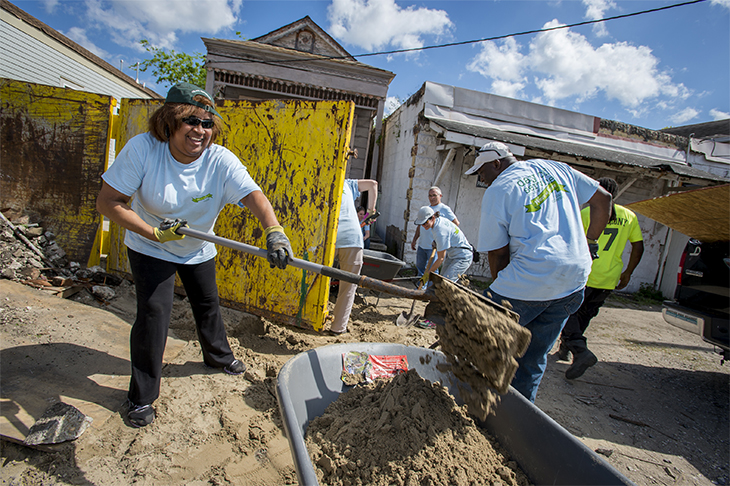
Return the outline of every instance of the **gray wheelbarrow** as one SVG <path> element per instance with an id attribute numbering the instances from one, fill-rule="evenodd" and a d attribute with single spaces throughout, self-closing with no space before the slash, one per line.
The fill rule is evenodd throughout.
<path id="1" fill-rule="evenodd" d="M 457 379 L 450 373 L 445 374 L 437 368 L 447 363 L 446 356 L 439 351 L 418 347 L 384 343 L 345 343 L 329 345 L 300 353 L 288 361 L 278 373 L 276 392 L 281 415 L 295 465 L 299 484 L 311 486 L 319 483 L 305 443 L 304 437 L 309 423 L 315 418 L 322 415 L 327 406 L 352 387 L 341 380 L 342 354 L 355 351 L 375 355 L 406 355 L 410 369 L 415 368 L 421 377 L 432 382 L 438 382 L 447 387 L 458 404 L 463 404 L 459 394 Z M 502 396 L 494 413 L 478 424 L 496 438 L 527 475 L 533 484 L 588 485 L 632 485 L 632 482 L 521 395 L 511 386 L 508 393 Z"/>

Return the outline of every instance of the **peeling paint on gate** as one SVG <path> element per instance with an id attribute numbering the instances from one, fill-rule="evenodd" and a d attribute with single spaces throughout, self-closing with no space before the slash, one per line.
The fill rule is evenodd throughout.
<path id="1" fill-rule="evenodd" d="M 329 266 L 333 263 L 338 218 L 345 172 L 354 104 L 347 102 L 272 101 L 263 102 L 225 101 L 217 105 L 225 126 L 219 144 L 226 146 L 240 158 L 271 203 L 280 223 L 285 228 L 296 257 Z M 255 314 L 301 327 L 321 330 L 327 310 L 329 279 L 290 266 L 286 270 L 272 269 L 264 259 L 219 246 L 217 260 L 218 285 L 221 299 L 230 305 Z M 216 235 L 264 248 L 263 228 L 249 210 L 230 205 L 222 211 L 215 228 Z M 148 116 L 161 102 L 142 100 L 122 100 L 118 149 L 131 137 L 146 130 Z M 129 272 L 119 230 L 112 228 L 111 251 L 108 260 L 110 268 Z"/>
<path id="2" fill-rule="evenodd" d="M 41 225 L 54 233 L 59 244 L 66 252 L 69 260 L 86 264 L 92 251 L 101 219 L 95 208 L 95 201 L 101 186 L 101 178 L 105 165 L 111 110 L 115 100 L 108 96 L 5 79 L 0 79 L 0 175 L 0 204 L 7 213 L 30 211 L 40 216 Z"/>

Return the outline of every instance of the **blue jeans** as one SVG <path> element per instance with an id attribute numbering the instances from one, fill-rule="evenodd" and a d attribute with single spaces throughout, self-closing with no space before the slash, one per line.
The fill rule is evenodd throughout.
<path id="1" fill-rule="evenodd" d="M 533 403 L 547 364 L 547 356 L 561 332 L 569 316 L 579 309 L 584 297 L 584 287 L 579 290 L 561 299 L 545 301 L 526 301 L 507 298 L 491 291 L 493 301 L 500 304 L 504 299 L 512 304 L 512 310 L 520 315 L 519 324 L 531 331 L 532 335 L 530 343 L 525 355 L 517 360 L 519 367 L 511 383 L 513 387 Z M 488 289 L 483 293 L 486 297 Z"/>
<path id="2" fill-rule="evenodd" d="M 430 249 L 421 248 L 420 246 L 417 247 L 416 264 L 416 268 L 418 272 L 418 276 L 422 276 L 425 272 L 432 250 Z"/>
<path id="3" fill-rule="evenodd" d="M 448 252 L 441 269 L 440 275 L 445 278 L 453 282 L 457 281 L 459 276 L 466 273 L 472 263 L 473 257 L 471 250 L 460 250 L 450 253 Z M 450 257 L 455 254 L 455 258 Z"/>

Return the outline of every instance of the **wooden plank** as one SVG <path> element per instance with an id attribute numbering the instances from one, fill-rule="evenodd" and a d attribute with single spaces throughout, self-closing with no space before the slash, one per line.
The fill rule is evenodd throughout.
<path id="1" fill-rule="evenodd" d="M 730 184 L 708 187 L 636 202 L 625 206 L 633 211 L 656 221 L 674 230 L 704 242 L 725 241 L 730 240 Z"/>

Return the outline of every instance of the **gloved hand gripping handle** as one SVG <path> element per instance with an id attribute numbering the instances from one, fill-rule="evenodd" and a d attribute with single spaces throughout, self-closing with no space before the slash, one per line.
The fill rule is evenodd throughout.
<path id="1" fill-rule="evenodd" d="M 277 267 L 281 269 L 285 269 L 290 259 L 293 258 L 293 251 L 289 241 L 281 225 L 275 225 L 265 229 L 264 235 L 266 239 L 267 251 L 267 258 L 271 268 Z"/>
<path id="2" fill-rule="evenodd" d="M 179 228 L 187 226 L 187 221 L 179 218 L 174 220 L 166 219 L 161 222 L 158 228 L 154 228 L 154 232 L 155 236 L 159 242 L 163 243 L 184 238 L 185 236 L 177 231 Z"/>

